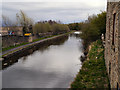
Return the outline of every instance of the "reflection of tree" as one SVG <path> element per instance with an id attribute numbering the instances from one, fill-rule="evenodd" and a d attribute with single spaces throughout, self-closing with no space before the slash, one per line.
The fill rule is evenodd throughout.
<path id="1" fill-rule="evenodd" d="M 69 35 L 72 37 L 76 37 L 78 39 L 82 38 L 80 36 L 80 34 L 75 34 L 73 33 Z"/>
<path id="2" fill-rule="evenodd" d="M 52 45 L 63 45 L 66 40 L 68 40 L 68 36 L 64 36 L 60 38 L 57 38 L 54 42 L 53 40 Z"/>
<path id="3" fill-rule="evenodd" d="M 64 44 L 65 41 L 68 40 L 68 35 L 64 35 L 66 36 L 63 36 L 53 39 L 42 42 L 29 48 L 24 49 L 26 50 L 21 51 L 18 53 L 14 55 L 9 58 L 7 58 L 3 61 L 7 61 L 8 64 L 9 63 L 7 66 L 3 66 L 3 68 L 5 68 L 19 61 L 17 60 L 22 57 L 23 57 L 23 62 L 25 62 L 27 60 L 28 56 L 28 55 L 32 55 L 34 52 L 38 50 L 43 53 L 45 50 L 49 50 L 49 46 L 52 45 L 60 45 Z M 7 62 L 5 62 L 1 63 L 3 64 Z M 12 62 L 9 61 L 12 60 Z"/>
<path id="4" fill-rule="evenodd" d="M 45 50 L 49 50 L 49 46 L 51 45 L 45 45 L 41 47 L 42 48 L 39 48 L 38 52 L 39 50 L 42 54 Z"/>
<path id="5" fill-rule="evenodd" d="M 82 55 L 81 54 L 80 58 L 79 58 L 82 63 L 86 60 L 86 56 Z"/>
<path id="6" fill-rule="evenodd" d="M 50 40 L 43 42 L 44 43 L 40 45 L 39 50 L 39 51 L 43 53 L 45 50 L 49 50 L 51 48 L 48 46 L 55 45 L 60 45 L 64 44 L 65 41 L 68 40 L 68 35 L 66 35 L 61 37 L 60 37 Z"/>
<path id="7" fill-rule="evenodd" d="M 23 58 L 23 62 L 25 62 L 27 60 L 28 56 L 24 56 Z"/>

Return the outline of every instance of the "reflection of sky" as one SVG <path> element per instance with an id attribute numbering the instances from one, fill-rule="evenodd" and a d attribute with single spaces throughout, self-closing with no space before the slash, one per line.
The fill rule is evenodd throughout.
<path id="1" fill-rule="evenodd" d="M 50 20 L 48 19 L 56 20 L 60 20 L 65 23 L 75 22 L 82 21 L 86 19 L 87 19 L 88 15 L 95 14 L 101 13 L 100 12 L 100 10 L 105 11 L 106 9 L 106 0 L 90 0 L 92 1 L 84 0 L 60 0 L 62 1 L 58 0 L 49 0 L 51 1 L 45 0 L 46 1 L 42 0 L 38 1 L 39 0 L 33 0 L 33 2 L 26 2 L 27 0 L 4 0 L 3 5 L 3 9 L 2 7 L 3 13 L 4 15 L 8 15 L 11 19 L 11 20 L 15 20 L 15 16 L 17 12 L 18 13 L 20 9 L 26 12 L 26 14 L 30 17 L 34 19 L 34 21 L 43 20 Z M 28 0 L 29 1 L 31 0 Z M 10 2 L 11 1 L 13 2 Z"/>
<path id="2" fill-rule="evenodd" d="M 19 62 L 9 67 L 5 70 L 3 72 L 3 86 L 10 87 L 23 87 L 34 88 L 38 87 L 39 88 L 44 87 L 42 88 L 48 87 L 48 88 L 52 87 L 65 88 L 69 87 L 70 83 L 73 79 L 79 70 L 81 66 L 81 63 L 79 59 L 80 55 L 82 55 L 82 51 L 79 50 L 79 47 L 82 47 L 82 45 L 79 40 L 74 37 L 70 37 L 63 45 L 53 45 L 49 47 L 50 48 L 44 51 L 45 52 L 37 51 L 31 55 L 30 55 L 25 59 L 27 60 L 23 60 L 23 58 L 19 59 Z"/>
<path id="3" fill-rule="evenodd" d="M 50 49 L 40 52 L 41 51 L 36 52 L 32 55 L 27 58 L 27 61 L 25 61 L 25 67 L 33 67 L 34 65 L 35 64 L 36 64 L 36 67 L 35 69 L 39 68 L 37 66 L 39 66 L 39 63 L 36 63 L 37 62 L 38 62 L 42 63 L 41 68 L 45 68 L 43 69 L 48 71 L 46 72 L 51 71 L 49 72 L 54 71 L 58 71 L 59 69 L 55 67 L 60 67 L 63 72 L 69 71 L 64 69 L 72 69 L 70 68 L 71 66 L 67 68 L 63 66 L 69 66 L 70 62 L 72 64 L 74 59 L 78 60 L 80 56 L 82 53 L 82 51 L 79 51 L 79 46 L 81 46 L 79 42 L 79 40 L 77 40 L 74 38 L 69 38 L 67 42 L 66 42 L 62 45 L 58 46 L 60 45 L 53 45 L 48 48 Z M 49 63 L 49 67 L 47 64 L 45 63 Z M 75 64 L 77 65 L 79 61 Z M 34 59 L 38 60 L 35 62 L 35 60 Z M 75 53 L 79 53 L 79 55 L 77 54 Z M 53 70 L 50 70 L 51 69 Z"/>

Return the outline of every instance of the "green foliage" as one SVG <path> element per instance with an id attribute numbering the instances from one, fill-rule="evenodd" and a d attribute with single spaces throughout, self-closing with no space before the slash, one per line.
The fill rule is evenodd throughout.
<path id="1" fill-rule="evenodd" d="M 88 40 L 91 36 L 92 37 L 91 40 L 93 41 L 98 39 L 98 37 L 99 39 L 102 33 L 105 34 L 106 28 L 106 12 L 103 12 L 97 15 L 89 16 L 87 22 L 86 20 L 85 25 L 83 28 L 82 26 L 83 38 L 88 38 Z M 84 37 L 84 33 L 87 33 L 87 37 L 86 34 Z M 87 32 L 86 30 L 87 28 Z"/>
<path id="2" fill-rule="evenodd" d="M 64 33 L 69 31 L 69 30 L 68 26 L 64 24 L 54 23 L 52 24 L 48 22 L 42 23 L 44 22 L 40 22 L 36 24 L 33 26 L 33 33 L 36 34 L 49 32 L 53 32 L 55 34 Z"/>
<path id="3" fill-rule="evenodd" d="M 97 39 L 98 39 L 98 35 L 100 34 L 98 27 L 97 27 L 93 24 L 85 23 L 82 28 L 82 35 L 81 36 L 84 40 L 89 41 L 93 41 Z"/>
<path id="4" fill-rule="evenodd" d="M 82 68 L 79 72 L 73 83 L 71 84 L 71 88 L 109 88 L 109 82 L 106 70 L 104 56 L 104 49 L 102 45 L 101 40 L 99 40 L 97 41 L 92 43 L 91 45 L 91 49 L 88 54 L 88 59 L 90 60 L 86 60 L 83 64 Z"/>
<path id="5" fill-rule="evenodd" d="M 60 32 L 63 33 L 70 31 L 69 30 L 68 26 L 63 24 L 53 24 L 52 27 L 53 32 L 56 34 Z"/>
<path id="6" fill-rule="evenodd" d="M 92 42 L 96 40 L 101 38 L 101 34 L 105 34 L 106 28 L 106 12 L 103 12 L 97 15 L 93 15 L 88 17 L 88 20 L 85 21 L 82 26 L 82 30 L 81 28 L 82 32 L 81 37 L 84 41 L 85 48 Z"/>
<path id="7" fill-rule="evenodd" d="M 89 16 L 87 20 L 84 22 L 78 23 L 74 23 L 68 24 L 68 25 L 71 31 L 72 30 L 78 30 L 82 31 L 81 37 L 84 41 L 83 45 L 84 43 L 84 48 L 88 48 L 86 47 L 92 42 L 98 40 L 96 39 L 100 39 L 101 35 L 101 34 L 105 34 L 106 28 L 106 12 L 101 12 L 100 14 L 94 15 Z"/>
<path id="8" fill-rule="evenodd" d="M 97 18 L 95 18 L 90 22 L 93 24 L 97 27 L 98 27 L 98 28 L 100 32 L 101 35 L 102 33 L 105 34 L 106 28 L 106 12 L 103 12 L 99 14 L 95 17 Z"/>
<path id="9" fill-rule="evenodd" d="M 68 24 L 68 26 L 70 29 L 71 30 L 81 30 L 82 24 L 84 23 L 70 23 L 72 24 Z"/>
<path id="10" fill-rule="evenodd" d="M 34 25 L 33 28 L 33 32 L 34 34 L 39 33 L 44 33 L 50 31 L 51 31 L 51 27 L 49 23 L 38 23 Z"/>
<path id="11" fill-rule="evenodd" d="M 28 42 L 24 43 L 22 43 L 14 46 L 10 46 L 5 48 L 2 48 L 2 51 L 6 51 L 20 46 L 28 44 Z"/>

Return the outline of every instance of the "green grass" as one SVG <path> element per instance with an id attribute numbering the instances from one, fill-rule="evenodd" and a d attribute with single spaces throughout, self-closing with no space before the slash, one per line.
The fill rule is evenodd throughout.
<path id="1" fill-rule="evenodd" d="M 27 41 L 26 43 L 22 43 L 14 46 L 10 46 L 6 48 L 2 48 L 2 51 L 6 51 L 20 46 L 24 45 L 29 44 Z"/>
<path id="2" fill-rule="evenodd" d="M 24 43 L 22 43 L 14 46 L 10 46 L 6 48 L 2 48 L 2 51 L 6 51 L 20 46 L 25 45 L 30 43 L 28 42 Z M 53 36 L 63 35 L 61 34 L 57 34 L 59 35 L 55 35 L 44 37 L 33 40 L 33 42 L 34 42 L 48 38 L 55 37 Z M 73 31 L 69 32 L 64 34 L 67 34 L 74 32 Z"/>
<path id="3" fill-rule="evenodd" d="M 20 46 L 25 45 L 30 43 L 28 42 L 24 43 L 22 43 L 14 46 L 10 46 L 6 48 L 3 48 L 2 51 L 6 51 Z M 55 36 L 58 36 L 56 35 L 51 35 L 53 36 L 50 36 L 39 38 L 32 41 L 34 42 L 48 38 Z"/>
<path id="4" fill-rule="evenodd" d="M 92 43 L 91 46 L 91 48 L 89 52 L 88 53 L 88 60 L 86 60 L 83 64 L 83 65 L 81 69 L 78 73 L 74 81 L 72 82 L 71 87 L 72 88 L 109 88 L 109 81 L 106 69 L 104 57 L 104 48 L 103 48 L 101 40 L 97 40 L 97 41 Z"/>
<path id="5" fill-rule="evenodd" d="M 41 40 L 48 38 L 50 38 L 58 35 L 53 35 L 51 36 L 43 37 L 33 40 L 33 42 L 35 42 Z"/>

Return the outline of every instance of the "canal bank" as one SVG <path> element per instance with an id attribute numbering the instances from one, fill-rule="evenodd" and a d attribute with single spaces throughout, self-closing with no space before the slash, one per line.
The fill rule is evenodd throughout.
<path id="1" fill-rule="evenodd" d="M 41 40 L 41 39 L 36 40 L 36 42 L 31 43 L 18 47 L 14 48 L 3 53 L 0 63 L 1 63 L 3 69 L 11 65 L 16 62 L 17 62 L 18 59 L 24 56 L 26 56 L 33 53 L 35 51 L 42 47 L 51 45 L 52 44 L 56 44 L 54 43 L 58 40 L 60 42 L 64 41 L 63 40 L 63 38 L 67 38 L 68 36 L 71 32 L 63 34 L 60 35 L 57 35 L 44 39 Z"/>
<path id="2" fill-rule="evenodd" d="M 70 83 L 74 80 L 74 78 L 81 67 L 82 64 L 80 60 L 80 56 L 83 55 L 83 50 L 82 39 L 76 35 L 70 34 L 71 35 L 66 35 L 60 38 L 57 38 L 53 40 L 49 41 L 46 42 L 46 43 L 38 45 L 36 45 L 40 47 L 35 47 L 28 50 L 23 53 L 19 54 L 22 56 L 18 58 L 19 55 L 18 54 L 13 58 L 8 59 L 14 61 L 14 63 L 10 62 L 9 66 L 6 68 L 2 70 L 3 78 L 3 88 L 66 88 L 70 87 Z M 22 55 L 22 54 L 27 54 L 23 56 Z"/>
<path id="3" fill-rule="evenodd" d="M 35 40 L 31 43 L 25 43 L 12 48 L 2 52 L 2 57 L 5 58 L 3 57 L 8 57 L 10 55 L 20 51 L 28 48 L 35 45 L 43 42 L 49 40 L 57 38 L 63 36 L 67 34 L 72 33 L 73 32 L 68 32 L 70 33 L 67 33 L 59 35 L 55 35 L 48 37 L 40 38 Z"/>
<path id="4" fill-rule="evenodd" d="M 101 40 L 98 40 L 90 44 L 89 49 L 86 60 L 84 61 L 81 69 L 78 73 L 74 81 L 72 82 L 71 87 L 72 88 L 105 88 L 109 89 L 110 87 L 108 76 L 106 69 L 104 57 L 104 46 L 103 48 Z"/>

